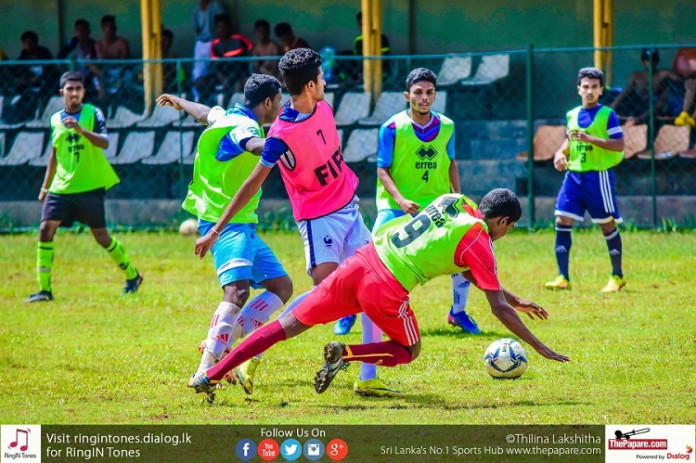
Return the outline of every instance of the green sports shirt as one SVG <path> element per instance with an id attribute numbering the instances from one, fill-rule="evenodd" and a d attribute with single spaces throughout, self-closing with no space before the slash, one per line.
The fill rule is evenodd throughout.
<path id="1" fill-rule="evenodd" d="M 624 155 L 624 151 L 613 151 L 605 149 L 593 144 L 582 142 L 578 140 L 569 140 L 569 147 L 570 153 L 568 161 L 568 170 L 575 172 L 600 171 L 607 170 L 619 164 L 623 159 Z M 580 106 L 570 111 L 567 116 L 567 131 L 579 130 L 598 138 L 606 139 L 610 138 L 607 129 L 609 118 L 613 110 L 607 106 L 602 106 L 598 111 L 591 123 L 587 128 L 581 128 L 578 122 L 578 117 L 581 107 Z"/>

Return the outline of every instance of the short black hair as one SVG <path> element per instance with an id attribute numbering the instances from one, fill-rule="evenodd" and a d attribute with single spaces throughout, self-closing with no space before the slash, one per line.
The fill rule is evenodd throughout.
<path id="1" fill-rule="evenodd" d="M 308 48 L 298 48 L 288 51 L 281 59 L 278 66 L 285 83 L 285 85 L 291 95 L 297 95 L 302 93 L 304 87 L 311 81 L 317 82 L 321 67 L 322 59 L 318 53 Z"/>
<path id="2" fill-rule="evenodd" d="M 230 24 L 232 23 L 231 16 L 227 13 L 219 13 L 221 14 L 216 14 L 214 18 L 214 23 L 216 24 L 219 22 L 226 22 Z"/>
<path id="3" fill-rule="evenodd" d="M 109 23 L 116 25 L 116 19 L 114 15 L 107 14 L 107 15 L 102 16 L 101 21 L 101 23 L 100 23 L 102 26 Z"/>
<path id="4" fill-rule="evenodd" d="M 600 86 L 604 86 L 604 75 L 602 71 L 595 67 L 586 67 L 579 70 L 577 80 L 579 86 L 583 78 L 595 79 L 600 81 Z"/>
<path id="5" fill-rule="evenodd" d="M 267 98 L 274 98 L 279 92 L 281 88 L 281 83 L 274 77 L 269 75 L 253 73 L 249 78 L 244 85 L 244 105 L 249 108 L 252 109 L 262 102 Z"/>
<path id="6" fill-rule="evenodd" d="M 90 24 L 87 20 L 83 18 L 78 18 L 74 23 L 74 27 L 82 26 L 88 29 L 90 29 Z"/>
<path id="7" fill-rule="evenodd" d="M 288 36 L 293 34 L 292 28 L 290 24 L 286 22 L 282 22 L 278 24 L 274 27 L 274 31 L 275 35 L 280 37 L 284 36 Z"/>
<path id="8" fill-rule="evenodd" d="M 162 35 L 163 37 L 167 37 L 171 40 L 169 41 L 173 41 L 174 37 L 174 36 L 173 32 L 169 29 L 165 29 L 167 28 L 163 29 L 162 30 Z"/>
<path id="9" fill-rule="evenodd" d="M 483 217 L 487 219 L 499 217 L 509 217 L 510 221 L 516 222 L 520 219 L 522 212 L 520 203 L 516 195 L 511 190 L 504 188 L 497 188 L 492 190 L 483 197 L 479 205 L 479 209 L 483 215 Z"/>
<path id="10" fill-rule="evenodd" d="M 652 61 L 652 67 L 655 68 L 659 65 L 660 59 L 659 52 L 657 48 L 646 48 L 641 50 L 641 61 Z"/>
<path id="11" fill-rule="evenodd" d="M 38 43 L 38 35 L 35 31 L 29 30 L 22 33 L 20 39 L 23 43 L 26 40 L 31 40 L 35 42 L 36 43 Z"/>
<path id="12" fill-rule="evenodd" d="M 78 81 L 84 85 L 84 76 L 81 72 L 75 71 L 69 71 L 62 74 L 60 80 L 60 89 L 63 89 L 66 84 L 70 81 Z"/>
<path id="13" fill-rule="evenodd" d="M 270 24 L 267 20 L 263 19 L 258 19 L 260 20 L 255 21 L 254 25 L 254 29 L 258 29 L 258 28 L 262 27 L 269 31 L 270 31 Z"/>
<path id="14" fill-rule="evenodd" d="M 406 79 L 406 91 L 408 92 L 413 85 L 418 82 L 425 81 L 430 82 L 436 87 L 437 75 L 430 69 L 421 67 L 412 70 L 408 75 Z"/>

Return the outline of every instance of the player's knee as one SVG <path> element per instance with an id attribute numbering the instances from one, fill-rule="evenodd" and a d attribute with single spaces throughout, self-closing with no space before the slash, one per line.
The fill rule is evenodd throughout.
<path id="1" fill-rule="evenodd" d="M 411 361 L 413 361 L 419 356 L 421 347 L 421 344 L 420 339 L 418 342 L 412 345 L 407 347 L 411 355 Z"/>
<path id="2" fill-rule="evenodd" d="M 293 293 L 293 287 L 291 279 L 287 275 L 276 279 L 271 283 L 266 284 L 266 289 L 274 294 L 285 303 L 290 299 Z"/>
<path id="3" fill-rule="evenodd" d="M 44 221 L 40 223 L 39 234 L 39 239 L 43 242 L 47 242 L 52 240 L 54 234 L 54 230 L 48 222 Z"/>
<path id="4" fill-rule="evenodd" d="M 248 282 L 235 282 L 225 285 L 223 288 L 225 301 L 231 302 L 239 307 L 241 307 L 245 304 L 249 297 L 250 293 L 250 287 Z"/>

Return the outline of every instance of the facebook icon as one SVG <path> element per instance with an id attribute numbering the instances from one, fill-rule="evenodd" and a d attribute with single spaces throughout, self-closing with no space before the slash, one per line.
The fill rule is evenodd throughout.
<path id="1" fill-rule="evenodd" d="M 236 445 L 236 454 L 243 462 L 250 461 L 256 454 L 257 449 L 256 444 L 252 440 L 248 439 L 241 439 Z"/>

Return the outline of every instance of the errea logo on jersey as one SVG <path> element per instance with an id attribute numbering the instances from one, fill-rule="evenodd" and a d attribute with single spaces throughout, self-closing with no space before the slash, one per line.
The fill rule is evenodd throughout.
<path id="1" fill-rule="evenodd" d="M 429 146 L 422 145 L 416 152 L 417 156 L 423 160 L 429 159 L 433 159 L 437 154 L 437 152 L 433 147 L 429 145 Z"/>

